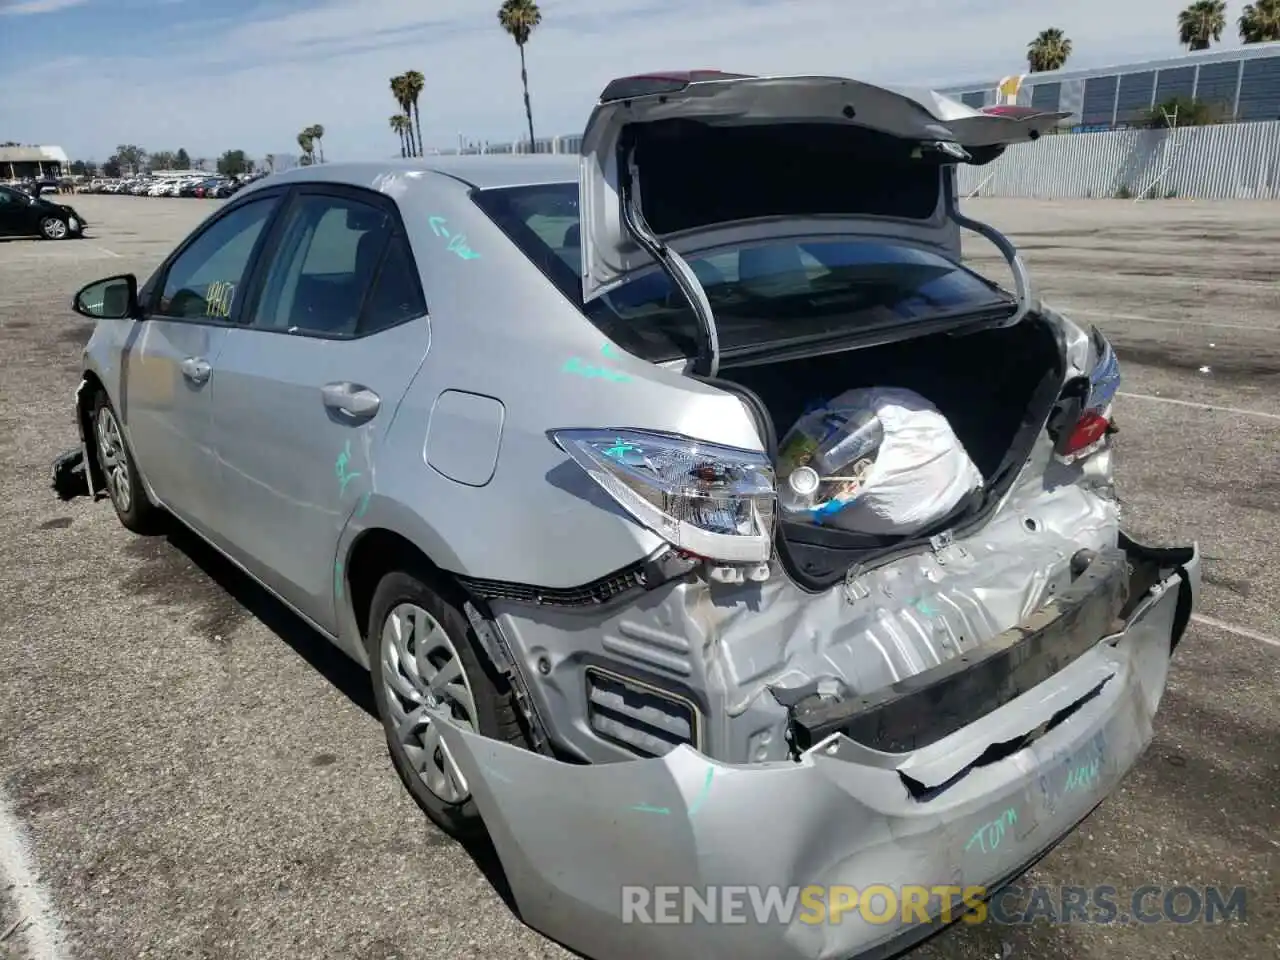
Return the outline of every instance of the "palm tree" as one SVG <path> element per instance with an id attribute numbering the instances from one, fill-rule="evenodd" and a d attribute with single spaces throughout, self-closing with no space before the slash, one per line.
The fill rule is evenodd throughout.
<path id="1" fill-rule="evenodd" d="M 297 135 L 297 142 L 302 152 L 301 165 L 311 165 L 313 161 L 313 155 L 315 147 L 314 141 L 309 128 L 306 128 Z"/>
<path id="2" fill-rule="evenodd" d="M 411 112 L 410 99 L 408 95 L 408 82 L 404 74 L 392 77 L 390 81 L 390 89 L 404 116 L 411 121 Z M 408 156 L 412 157 L 417 155 L 415 148 L 412 127 L 407 131 L 408 151 Z"/>
<path id="3" fill-rule="evenodd" d="M 400 140 L 401 157 L 404 158 L 408 156 L 407 136 L 408 121 L 404 115 L 400 113 L 395 113 L 389 119 L 389 124 L 392 130 L 398 133 Z"/>
<path id="4" fill-rule="evenodd" d="M 1209 49 L 1211 43 L 1221 40 L 1226 24 L 1226 0 L 1196 0 L 1178 14 L 1179 42 L 1193 51 Z"/>
<path id="5" fill-rule="evenodd" d="M 1040 32 L 1027 48 L 1027 56 L 1030 72 L 1038 72 L 1056 70 L 1064 66 L 1072 51 L 1072 43 L 1060 28 L 1048 28 Z"/>
<path id="6" fill-rule="evenodd" d="M 403 74 L 405 92 L 408 105 L 411 107 L 415 126 L 419 155 L 422 155 L 423 143 L 418 105 L 420 97 L 425 87 L 425 79 L 422 73 L 414 69 Z"/>
<path id="7" fill-rule="evenodd" d="M 525 55 L 525 47 L 534 29 L 540 25 L 542 18 L 541 12 L 535 0 L 504 0 L 497 14 L 500 25 L 514 40 L 519 50 L 521 63 L 521 74 L 524 102 L 528 126 L 530 153 L 535 151 L 535 141 Z"/>
<path id="8" fill-rule="evenodd" d="M 321 124 L 316 124 L 303 131 L 310 136 L 315 143 L 318 149 L 320 163 L 324 163 L 324 155 L 322 141 L 325 134 L 325 128 Z"/>
<path id="9" fill-rule="evenodd" d="M 1255 2 L 1246 4 L 1238 21 L 1239 34 L 1243 43 L 1248 44 L 1280 40 L 1280 0 L 1255 0 Z"/>

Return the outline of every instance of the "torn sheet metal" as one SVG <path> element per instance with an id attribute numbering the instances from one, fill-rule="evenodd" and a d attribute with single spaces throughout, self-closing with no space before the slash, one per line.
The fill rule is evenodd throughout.
<path id="1" fill-rule="evenodd" d="M 75 390 L 74 413 L 78 433 L 80 437 L 80 449 L 88 494 L 91 499 L 96 499 L 98 492 L 94 482 L 94 464 L 90 457 L 86 419 L 81 413 L 89 407 L 84 401 L 85 395 L 94 389 L 88 380 L 82 379 Z"/>
<path id="2" fill-rule="evenodd" d="M 567 749 L 594 763 L 628 756 L 596 735 L 579 720 L 587 715 L 585 663 L 614 664 L 619 672 L 642 671 L 701 701 L 706 715 L 725 719 L 707 726 L 700 750 L 728 762 L 783 760 L 791 754 L 785 735 L 789 719 L 775 692 L 825 683 L 844 695 L 879 689 L 961 655 L 1022 621 L 1071 580 L 1071 557 L 1082 548 L 1097 550 L 1115 545 L 1120 530 L 1117 507 L 1077 486 L 1079 470 L 1052 464 L 1052 443 L 1045 437 L 1002 506 L 979 532 L 851 576 L 849 581 L 818 594 L 806 593 L 781 573 L 760 584 L 719 584 L 693 579 L 664 585 L 626 605 L 586 610 L 493 601 L 495 617 L 518 662 L 532 664 L 545 657 L 547 670 L 530 673 L 530 691 L 539 711 Z M 1046 469 L 1061 481 L 1046 490 Z"/>
<path id="3" fill-rule="evenodd" d="M 522 918 L 527 924 L 587 956 L 617 960 L 686 960 L 691 956 L 745 960 L 850 957 L 927 933 L 933 927 L 903 920 L 901 910 L 881 919 L 853 909 L 833 924 L 796 904 L 791 915 L 770 914 L 766 897 L 785 898 L 809 885 L 904 888 L 985 886 L 1015 875 L 1067 832 L 1110 792 L 1137 759 L 1152 736 L 1152 717 L 1164 687 L 1179 599 L 1199 581 L 1198 551 L 1179 574 L 1170 575 L 1122 632 L 1106 640 L 1039 687 L 925 750 L 899 757 L 877 756 L 837 734 L 793 762 L 722 765 L 685 745 L 658 759 L 587 765 L 569 764 L 479 736 L 439 717 L 444 743 L 466 779 L 496 847 Z M 899 768 L 921 770 L 1016 730 L 1032 730 L 1104 675 L 1110 678 L 1101 690 L 1024 749 L 971 771 L 931 800 L 914 800 L 903 784 Z M 642 922 L 663 916 L 664 904 L 675 922 Z M 727 905 L 736 909 L 730 922 L 718 914 Z"/>

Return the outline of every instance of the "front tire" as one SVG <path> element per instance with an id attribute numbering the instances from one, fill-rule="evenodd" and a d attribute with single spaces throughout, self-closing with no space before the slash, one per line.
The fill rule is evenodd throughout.
<path id="1" fill-rule="evenodd" d="M 428 574 L 394 571 L 384 576 L 372 596 L 367 641 L 375 699 L 394 767 L 409 794 L 435 824 L 459 840 L 473 839 L 483 833 L 483 824 L 465 778 L 445 752 L 427 708 L 445 707 L 459 724 L 488 737 L 523 746 L 525 742 L 513 697 L 480 661 L 467 620 Z"/>
<path id="2" fill-rule="evenodd" d="M 58 217 L 51 216 L 43 219 L 40 224 L 40 234 L 43 239 L 50 240 L 64 240 L 70 236 L 70 228 L 68 222 Z"/>
<path id="3" fill-rule="evenodd" d="M 106 394 L 100 391 L 95 399 L 92 417 L 95 445 L 95 454 L 113 506 L 122 525 L 133 532 L 143 534 L 153 532 L 160 518 L 160 510 L 150 502 L 142 483 L 134 460 L 126 442 L 117 416 Z"/>

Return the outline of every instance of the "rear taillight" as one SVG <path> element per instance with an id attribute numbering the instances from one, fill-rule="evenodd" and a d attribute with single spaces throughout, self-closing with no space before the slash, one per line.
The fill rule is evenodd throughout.
<path id="1" fill-rule="evenodd" d="M 681 436 L 637 430 L 568 429 L 551 432 L 552 440 L 636 520 L 682 551 L 704 559 L 733 564 L 763 564 L 771 558 L 776 495 L 774 470 L 764 452 L 725 447 Z"/>
<path id="2" fill-rule="evenodd" d="M 1087 383 L 1077 381 L 1065 391 L 1051 419 L 1050 430 L 1055 442 L 1054 451 L 1061 461 L 1071 463 L 1090 456 L 1104 447 L 1108 437 L 1117 432 L 1112 416 L 1112 402 L 1118 391 L 1121 379 L 1118 361 L 1110 344 L 1097 328 L 1093 327 L 1090 332 L 1090 342 Z"/>
<path id="3" fill-rule="evenodd" d="M 1088 411 L 1081 417 L 1069 435 L 1062 451 L 1064 456 L 1078 455 L 1099 443 L 1112 428 L 1110 421 L 1098 411 Z"/>

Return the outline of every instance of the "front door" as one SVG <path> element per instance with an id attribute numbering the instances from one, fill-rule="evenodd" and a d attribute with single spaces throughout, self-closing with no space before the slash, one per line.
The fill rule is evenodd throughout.
<path id="1" fill-rule="evenodd" d="M 272 255 L 255 284 L 244 327 L 230 330 L 218 362 L 218 385 L 213 398 L 218 470 L 228 503 L 222 522 L 232 555 L 311 620 L 328 631 L 334 628 L 336 546 L 347 521 L 375 487 L 378 449 L 400 400 L 424 358 L 429 341 L 429 327 L 417 269 L 393 200 L 373 191 L 318 185 L 301 187 L 283 213 Z"/>
<path id="2" fill-rule="evenodd" d="M 143 321 L 137 324 L 122 358 L 121 414 L 138 467 L 160 501 L 184 522 L 209 536 L 217 517 L 220 501 L 211 442 L 211 396 L 218 383 L 217 366 L 229 323 L 241 307 L 243 283 L 280 196 L 268 194 L 232 208 L 188 239 L 156 278 Z"/>

